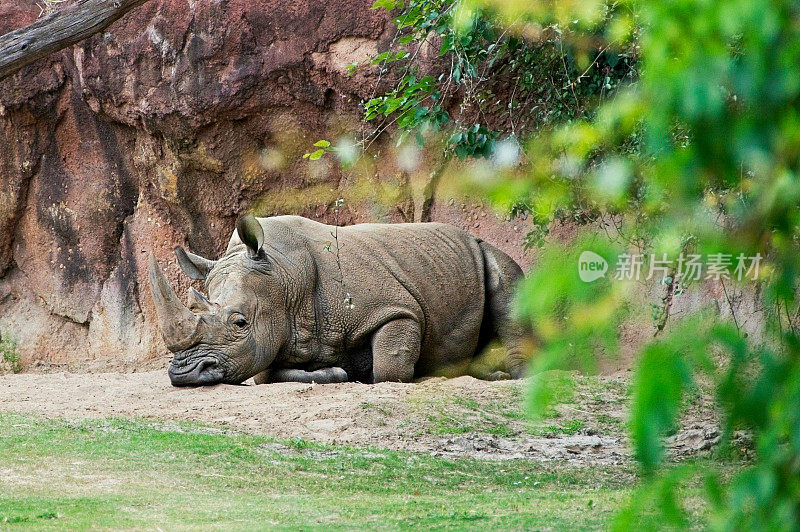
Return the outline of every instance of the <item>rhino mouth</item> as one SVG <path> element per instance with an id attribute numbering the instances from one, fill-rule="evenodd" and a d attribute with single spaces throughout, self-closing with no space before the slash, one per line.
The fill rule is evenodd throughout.
<path id="1" fill-rule="evenodd" d="M 173 386 L 199 386 L 216 384 L 222 382 L 224 375 L 224 371 L 215 357 L 205 357 L 195 357 L 179 359 L 175 358 L 171 363 L 168 372 L 171 382 Z"/>

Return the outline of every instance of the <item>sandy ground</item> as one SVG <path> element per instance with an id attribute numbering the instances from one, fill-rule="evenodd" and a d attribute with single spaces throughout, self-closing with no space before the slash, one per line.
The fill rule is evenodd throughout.
<path id="1" fill-rule="evenodd" d="M 196 421 L 244 432 L 272 436 L 280 439 L 301 438 L 329 443 L 429 452 L 436 455 L 500 459 L 517 458 L 599 465 L 624 463 L 632 459 L 625 431 L 625 395 L 628 383 L 623 376 L 579 378 L 573 403 L 559 405 L 548 417 L 532 425 L 522 411 L 526 381 L 485 382 L 468 377 L 429 380 L 413 384 L 387 383 L 368 385 L 353 383 L 314 385 L 296 383 L 188 388 L 172 388 L 165 370 L 137 373 L 70 374 L 66 373 L 0 375 L 0 411 L 68 418 L 115 417 L 149 418 L 165 421 Z M 720 437 L 711 410 L 695 403 L 685 420 L 681 431 L 667 441 L 672 456 L 679 457 L 708 450 Z"/>

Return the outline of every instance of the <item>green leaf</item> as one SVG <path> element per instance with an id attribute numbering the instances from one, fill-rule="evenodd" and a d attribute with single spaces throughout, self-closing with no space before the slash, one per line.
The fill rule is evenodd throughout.
<path id="1" fill-rule="evenodd" d="M 403 6 L 402 0 L 376 0 L 371 7 L 371 9 L 384 9 L 390 11 L 399 8 Z"/>
<path id="2" fill-rule="evenodd" d="M 325 152 L 325 150 L 324 149 L 320 149 L 315 151 L 308 156 L 309 160 L 316 160 L 320 159 Z"/>
<path id="3" fill-rule="evenodd" d="M 453 34 L 447 34 L 443 39 L 440 48 L 440 56 L 444 56 L 447 53 L 453 50 Z"/>
<path id="4" fill-rule="evenodd" d="M 313 145 L 317 147 L 327 148 L 331 145 L 329 141 L 325 140 L 320 140 L 316 142 Z"/>
<path id="5" fill-rule="evenodd" d="M 372 65 L 376 65 L 388 59 L 392 54 L 391 52 L 387 51 L 379 54 L 372 59 L 371 62 Z"/>
<path id="6" fill-rule="evenodd" d="M 383 113 L 386 117 L 400 107 L 401 103 L 403 103 L 403 100 L 395 98 L 388 101 Z"/>
<path id="7" fill-rule="evenodd" d="M 461 69 L 460 65 L 457 64 L 453 67 L 451 75 L 453 79 L 456 83 L 459 83 L 461 79 Z"/>

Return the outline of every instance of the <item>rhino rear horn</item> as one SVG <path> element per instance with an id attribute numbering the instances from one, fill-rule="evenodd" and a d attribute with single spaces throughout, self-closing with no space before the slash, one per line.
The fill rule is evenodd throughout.
<path id="1" fill-rule="evenodd" d="M 174 250 L 178 263 L 184 273 L 193 280 L 205 280 L 211 270 L 216 265 L 216 261 L 213 261 L 186 251 L 180 246 L 176 246 Z"/>
<path id="2" fill-rule="evenodd" d="M 190 287 L 188 295 L 188 308 L 193 312 L 210 312 L 214 306 L 205 296 L 192 287 Z"/>
<path id="3" fill-rule="evenodd" d="M 179 299 L 167 281 L 157 263 L 155 256 L 151 253 L 149 259 L 149 280 L 157 314 L 160 329 L 165 343 L 168 349 L 174 352 L 183 350 L 197 343 L 198 329 L 200 317 L 189 310 Z"/>
<path id="4" fill-rule="evenodd" d="M 248 255 L 253 259 L 258 259 L 263 257 L 262 247 L 264 242 L 264 235 L 262 226 L 252 214 L 248 213 L 239 218 L 236 229 L 240 240 L 245 244 L 248 250 Z"/>

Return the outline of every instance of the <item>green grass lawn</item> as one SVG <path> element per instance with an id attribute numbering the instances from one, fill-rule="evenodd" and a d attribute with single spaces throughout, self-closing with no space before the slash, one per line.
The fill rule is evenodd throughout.
<path id="1" fill-rule="evenodd" d="M 246 529 L 269 528 L 408 528 L 413 526 L 454 529 L 603 529 L 619 506 L 625 503 L 637 481 L 631 466 L 584 468 L 522 460 L 493 461 L 437 458 L 426 454 L 322 445 L 300 440 L 279 442 L 265 437 L 226 433 L 216 427 L 114 419 L 87 421 L 49 420 L 32 416 L 0 415 L 0 528 L 205 528 Z"/>

